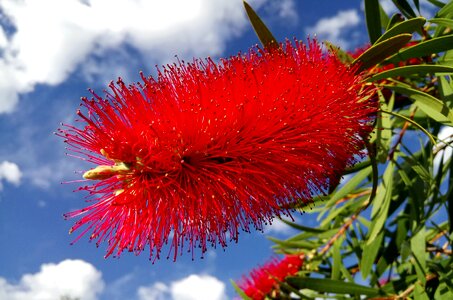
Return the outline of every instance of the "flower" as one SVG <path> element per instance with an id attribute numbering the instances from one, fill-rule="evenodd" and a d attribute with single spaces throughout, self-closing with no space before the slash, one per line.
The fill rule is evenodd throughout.
<path id="1" fill-rule="evenodd" d="M 250 272 L 249 277 L 243 277 L 238 286 L 247 296 L 253 300 L 264 300 L 266 295 L 270 295 L 273 291 L 275 299 L 278 295 L 280 283 L 288 276 L 295 275 L 302 267 L 304 259 L 304 255 L 286 255 L 283 259 L 279 260 L 277 258 L 273 258 L 267 262 L 264 266 L 254 269 Z"/>
<path id="2" fill-rule="evenodd" d="M 362 76 L 336 59 L 334 55 L 323 53 L 317 42 L 311 41 L 308 47 L 301 42 L 285 42 L 278 48 L 260 49 L 255 47 L 245 55 L 239 54 L 216 63 L 210 59 L 176 63 L 159 70 L 157 78 L 142 76 L 143 82 L 127 86 L 121 79 L 115 84 L 110 84 L 111 91 L 103 98 L 93 92 L 94 99 L 82 98 L 82 110 L 77 111 L 83 126 L 64 125 L 57 134 L 65 138 L 70 150 L 98 167 L 84 173 L 85 179 L 98 180 L 79 189 L 89 191 L 88 199 L 91 203 L 88 207 L 66 214 L 67 218 L 80 217 L 70 231 L 86 226 L 77 239 L 90 230 L 92 240 L 109 242 L 106 256 L 126 250 L 139 254 L 146 246 L 150 248 L 150 259 L 159 257 L 162 247 L 170 243 L 169 253 L 174 259 L 185 249 L 193 253 L 198 246 L 204 254 L 208 245 L 225 247 L 228 241 L 237 241 L 240 230 L 249 231 L 254 227 L 259 230 L 274 217 L 290 213 L 291 205 L 308 203 L 315 194 L 326 191 L 329 185 L 338 181 L 344 169 L 355 161 L 372 126 L 377 104 L 367 100 L 369 88 L 362 86 Z"/>

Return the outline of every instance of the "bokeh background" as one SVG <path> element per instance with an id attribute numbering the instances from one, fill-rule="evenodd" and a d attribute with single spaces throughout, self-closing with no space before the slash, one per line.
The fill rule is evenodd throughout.
<path id="1" fill-rule="evenodd" d="M 242 233 L 238 244 L 233 242 L 225 249 L 210 249 L 203 257 L 197 252 L 193 261 L 191 254 L 183 255 L 175 262 L 164 257 L 152 265 L 145 250 L 139 257 L 126 252 L 119 258 L 104 259 L 105 245 L 98 248 L 85 237 L 73 246 L 69 244 L 78 234 L 67 235 L 73 221 L 64 221 L 61 214 L 85 206 L 83 192 L 73 192 L 81 183 L 61 183 L 80 179 L 81 172 L 91 167 L 66 155 L 63 140 L 53 134 L 61 123 L 73 123 L 81 96 L 89 96 L 89 87 L 101 94 L 109 82 L 121 76 L 126 83 L 139 81 L 139 71 L 156 75 L 156 67 L 175 61 L 175 57 L 189 61 L 194 57 L 225 57 L 246 51 L 258 41 L 246 17 L 241 0 L 0 0 L 0 299 L 113 299 L 155 300 L 160 299 L 231 299 L 235 294 L 229 280 L 238 279 L 256 266 L 265 262 L 273 253 L 267 235 L 284 238 L 295 232 L 277 220 L 263 232 Z M 249 0 L 251 4 L 271 29 L 278 40 L 298 38 L 304 40 L 309 36 L 331 41 L 347 51 L 365 45 L 367 39 L 362 0 L 333 1 L 285 0 Z M 316 220 L 305 214 L 295 214 L 295 218 L 307 226 L 313 225 Z M 380 1 L 387 13 L 395 11 L 392 1 Z M 421 1 L 422 9 L 429 9 L 425 2 Z M 433 15 L 428 11 L 423 11 L 424 16 Z"/>

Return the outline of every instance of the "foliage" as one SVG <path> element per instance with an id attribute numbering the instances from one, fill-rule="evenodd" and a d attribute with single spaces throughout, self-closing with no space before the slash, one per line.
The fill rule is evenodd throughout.
<path id="1" fill-rule="evenodd" d="M 453 2 L 429 1 L 437 12 L 434 18 L 428 20 L 421 16 L 419 1 L 392 0 L 401 13 L 388 17 L 377 0 L 365 0 L 365 14 L 371 46 L 359 56 L 346 53 L 334 45 L 326 43 L 346 63 L 350 63 L 369 75 L 363 84 L 375 85 L 380 105 L 375 131 L 368 143 L 367 158 L 346 171 L 347 180 L 332 189 L 330 194 L 315 197 L 311 208 L 294 207 L 308 214 L 317 214 L 318 225 L 315 229 L 291 222 L 284 222 L 301 232 L 286 240 L 272 239 L 276 253 L 302 255 L 306 260 L 297 275 L 286 277 L 267 298 L 290 299 L 364 299 L 453 299 L 453 261 L 451 244 L 453 237 L 453 178 L 449 175 L 453 171 L 450 144 L 453 140 L 453 33 Z M 276 40 L 250 6 L 245 5 L 252 24 L 264 46 Z"/>

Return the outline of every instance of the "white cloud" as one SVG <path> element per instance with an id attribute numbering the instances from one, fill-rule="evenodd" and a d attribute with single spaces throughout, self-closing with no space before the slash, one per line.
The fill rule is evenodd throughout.
<path id="1" fill-rule="evenodd" d="M 151 286 L 148 287 L 140 286 L 137 292 L 138 298 L 140 300 L 163 300 L 167 299 L 170 294 L 170 290 L 168 286 L 161 282 L 156 282 L 158 283 L 155 283 Z"/>
<path id="2" fill-rule="evenodd" d="M 101 273 L 90 264 L 81 260 L 70 260 L 68 259 L 56 264 L 51 263 L 42 265 L 40 272 L 33 274 L 25 274 L 18 283 L 10 283 L 5 279 L 0 276 L 0 299 L 17 300 L 60 300 L 62 296 L 68 296 L 72 298 L 77 298 L 85 300 L 93 300 L 97 299 L 97 295 L 103 290 L 104 284 Z"/>
<path id="3" fill-rule="evenodd" d="M 266 225 L 264 229 L 264 233 L 267 234 L 273 234 L 288 235 L 293 231 L 291 227 L 279 219 L 274 219 L 271 224 Z"/>
<path id="4" fill-rule="evenodd" d="M 220 55 L 224 49 L 226 40 L 241 33 L 247 23 L 241 1 L 207 0 L 165 0 L 29 0 L 1 0 L 0 9 L 4 15 L 3 20 L 16 30 L 7 34 L 1 29 L 0 34 L 0 113 L 13 111 L 18 99 L 19 94 L 31 92 L 37 84 L 55 85 L 61 83 L 81 64 L 93 55 L 102 58 L 105 53 L 120 51 L 122 46 L 128 45 L 138 50 L 152 64 L 165 62 L 176 54 L 181 57 L 216 55 Z M 288 11 L 282 8 L 281 13 L 286 16 Z M 103 71 L 112 66 L 101 66 Z M 125 59 L 122 63 L 126 66 L 129 62 Z M 96 63 L 93 59 L 90 64 Z M 88 68 L 93 69 L 92 64 Z"/>
<path id="5" fill-rule="evenodd" d="M 213 276 L 205 275 L 197 275 L 193 274 L 178 281 L 173 282 L 169 285 L 159 282 L 155 283 L 151 286 L 145 287 L 143 286 L 139 288 L 137 293 L 139 300 L 162 300 L 166 299 L 181 300 L 226 300 L 227 298 L 225 291 L 225 284 Z"/>
<path id="6" fill-rule="evenodd" d="M 299 18 L 297 13 L 296 6 L 294 0 L 282 0 L 278 1 L 269 1 L 268 4 L 263 9 L 271 16 L 277 17 L 287 23 L 294 25 L 297 23 Z"/>
<path id="7" fill-rule="evenodd" d="M 451 143 L 453 143 L 453 128 L 448 126 L 443 126 L 439 132 L 438 136 L 437 136 L 439 140 L 442 140 L 434 147 L 433 151 L 437 153 L 434 159 L 433 163 L 434 167 L 433 168 L 436 173 L 437 173 L 439 168 L 440 162 L 443 156 L 443 161 L 446 162 L 452 155 L 452 148 Z M 449 142 L 450 146 L 445 147 L 445 145 Z M 444 149 L 442 150 L 438 151 L 440 150 L 438 149 Z"/>
<path id="8" fill-rule="evenodd" d="M 358 11 L 354 9 L 348 10 L 342 10 L 338 12 L 335 16 L 328 18 L 323 18 L 318 21 L 314 26 L 306 28 L 305 31 L 308 34 L 312 36 L 316 34 L 317 38 L 321 40 L 327 40 L 339 46 L 343 49 L 349 49 L 351 45 L 349 41 L 343 36 L 347 29 L 352 29 L 360 23 L 360 17 Z"/>
<path id="9" fill-rule="evenodd" d="M 22 173 L 18 166 L 14 163 L 8 161 L 4 161 L 0 163 L 0 190 L 2 187 L 2 180 L 4 180 L 8 182 L 17 186 L 20 184 Z"/>

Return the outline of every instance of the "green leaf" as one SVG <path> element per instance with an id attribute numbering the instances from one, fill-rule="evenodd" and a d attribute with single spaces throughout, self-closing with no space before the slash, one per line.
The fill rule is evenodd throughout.
<path id="1" fill-rule="evenodd" d="M 357 163 L 350 167 L 346 169 L 343 173 L 343 175 L 351 174 L 364 169 L 370 166 L 371 164 L 371 160 L 365 160 L 367 161 L 362 161 L 358 163 Z"/>
<path id="2" fill-rule="evenodd" d="M 341 62 L 346 63 L 344 64 L 349 64 L 354 60 L 350 54 L 348 52 L 344 51 L 339 47 L 335 45 L 328 41 L 323 41 L 323 42 L 326 46 L 327 50 L 331 52 L 337 56 Z"/>
<path id="3" fill-rule="evenodd" d="M 335 205 L 336 202 L 341 199 L 348 195 L 350 193 L 361 183 L 368 177 L 372 170 L 372 168 L 371 167 L 367 167 L 356 174 L 343 185 L 339 190 L 334 192 L 331 198 L 326 204 L 326 209 L 330 208 Z"/>
<path id="4" fill-rule="evenodd" d="M 339 280 L 340 278 L 340 274 L 342 262 L 341 247 L 345 238 L 341 237 L 334 242 L 333 248 L 332 259 L 333 259 L 332 270 L 331 279 L 334 279 Z"/>
<path id="5" fill-rule="evenodd" d="M 387 24 L 386 31 L 387 31 L 396 25 L 404 21 L 405 20 L 403 16 L 401 14 L 397 13 L 393 15 L 389 21 L 388 26 Z"/>
<path id="6" fill-rule="evenodd" d="M 381 110 L 380 112 L 384 113 L 389 114 L 402 119 L 413 125 L 419 129 L 424 133 L 427 135 L 430 140 L 430 141 L 434 146 L 436 143 L 436 141 L 432 134 L 427 130 L 419 124 L 411 119 L 405 116 L 391 111 L 387 111 Z"/>
<path id="7" fill-rule="evenodd" d="M 427 294 L 425 288 L 419 283 L 421 282 L 417 282 L 415 283 L 414 292 L 414 300 L 430 300 L 430 299 Z"/>
<path id="8" fill-rule="evenodd" d="M 349 282 L 345 282 L 340 280 L 334 280 L 326 278 L 321 279 L 321 278 L 295 277 L 288 277 L 287 280 L 288 283 L 300 289 L 307 289 L 314 290 L 320 292 L 340 294 L 350 294 L 358 296 L 360 295 L 371 296 L 375 296 L 380 294 L 380 291 L 377 289 Z"/>
<path id="9" fill-rule="evenodd" d="M 410 19 L 399 23 L 394 26 L 385 32 L 376 42 L 380 42 L 396 35 L 406 33 L 413 33 L 413 32 L 421 29 L 425 23 L 426 19 L 422 17 L 418 17 L 416 18 Z"/>
<path id="10" fill-rule="evenodd" d="M 432 3 L 434 5 L 439 6 L 437 7 L 441 8 L 445 6 L 445 3 L 437 0 L 428 0 L 428 2 Z"/>
<path id="11" fill-rule="evenodd" d="M 249 19 L 263 47 L 268 47 L 272 45 L 273 45 L 277 46 L 278 44 L 276 39 L 261 19 L 256 13 L 250 5 L 245 1 L 243 1 L 244 6 Z"/>
<path id="12" fill-rule="evenodd" d="M 405 262 L 409 256 L 411 252 L 411 248 L 409 242 L 406 240 L 404 240 L 401 245 L 401 251 L 400 249 L 401 257 L 402 261 Z"/>
<path id="13" fill-rule="evenodd" d="M 449 100 L 453 102 L 453 82 L 452 78 L 448 78 L 451 80 L 448 80 L 446 76 L 439 76 L 439 89 L 441 96 L 441 98 L 445 100 Z"/>
<path id="14" fill-rule="evenodd" d="M 377 0 L 364 0 L 365 12 L 366 21 L 368 32 L 371 44 L 373 44 L 378 40 L 381 35 L 381 27 L 382 29 L 379 11 L 379 1 Z"/>
<path id="15" fill-rule="evenodd" d="M 325 240 L 329 239 L 338 232 L 338 228 L 333 228 L 322 233 L 304 232 L 301 233 L 291 237 L 292 238 L 287 239 L 287 241 L 291 241 L 306 240 L 313 237 L 318 238 L 316 239 L 321 240 L 325 239 Z"/>
<path id="16" fill-rule="evenodd" d="M 436 15 L 437 16 L 435 17 L 446 18 L 452 15 L 453 13 L 453 1 L 450 1 L 449 3 L 445 5 L 442 9 L 440 9 Z"/>
<path id="17" fill-rule="evenodd" d="M 430 174 L 427 169 L 420 164 L 416 164 L 418 165 L 413 165 L 412 168 L 420 177 L 423 181 L 427 182 L 431 182 L 433 179 L 431 175 Z"/>
<path id="18" fill-rule="evenodd" d="M 236 292 L 242 299 L 247 300 L 254 300 L 252 299 L 246 295 L 244 291 L 234 282 L 236 281 L 231 280 L 230 281 L 234 288 Z"/>
<path id="19" fill-rule="evenodd" d="M 436 65 L 431 65 L 423 64 L 421 65 L 412 65 L 395 68 L 385 71 L 379 73 L 374 75 L 367 79 L 368 82 L 378 81 L 383 79 L 395 77 L 400 76 L 406 76 L 415 74 L 419 74 L 421 75 L 425 74 L 444 73 L 453 73 L 453 67 L 448 66 Z"/>
<path id="20" fill-rule="evenodd" d="M 383 86 L 401 94 L 407 95 L 414 103 L 417 106 L 429 116 L 435 120 L 446 125 L 453 126 L 453 113 L 444 102 L 428 94 L 418 90 L 403 86 L 397 86 L 385 85 Z"/>
<path id="21" fill-rule="evenodd" d="M 378 112 L 378 116 L 376 121 L 378 130 L 376 130 L 374 135 L 376 139 L 375 142 L 377 147 L 376 159 L 381 163 L 385 163 L 387 159 L 388 154 L 391 144 L 393 132 L 392 133 L 393 122 L 389 116 L 387 115 L 384 116 L 383 113 L 390 110 L 388 106 L 385 97 L 379 89 L 378 93 L 379 97 L 379 101 L 380 111 Z"/>
<path id="22" fill-rule="evenodd" d="M 392 0 L 392 1 L 395 5 L 403 14 L 406 18 L 412 18 L 417 16 L 411 7 L 411 5 L 405 0 Z"/>
<path id="23" fill-rule="evenodd" d="M 428 56 L 435 53 L 438 53 L 452 49 L 453 49 L 453 35 L 447 35 L 449 36 L 444 36 L 433 38 L 433 39 L 421 42 L 413 46 L 406 48 L 402 50 L 398 53 L 386 60 L 386 62 L 395 63 L 401 61 L 405 61 L 411 58 L 418 57 L 423 57 Z"/>
<path id="24" fill-rule="evenodd" d="M 443 282 L 442 283 L 441 282 L 436 290 L 435 295 L 434 294 L 435 299 L 453 299 L 453 291 L 449 286 L 447 283 Z"/>
<path id="25" fill-rule="evenodd" d="M 390 22 L 390 18 L 389 17 L 385 11 L 382 7 L 383 6 L 379 4 L 379 11 L 381 26 L 383 29 L 388 27 Z"/>
<path id="26" fill-rule="evenodd" d="M 411 239 L 411 249 L 415 259 L 416 260 L 415 267 L 418 278 L 421 282 L 426 283 L 426 256 L 425 258 L 426 252 L 426 233 L 423 226 Z"/>
<path id="27" fill-rule="evenodd" d="M 320 246 L 322 246 L 318 243 L 316 243 L 309 241 L 304 240 L 292 241 L 285 241 L 277 239 L 270 237 L 268 237 L 268 239 L 275 243 L 276 243 L 278 248 L 285 248 L 292 249 L 290 248 L 309 249 L 314 249 Z"/>
<path id="28" fill-rule="evenodd" d="M 440 25 L 451 28 L 453 28 L 453 21 L 452 19 L 444 18 L 435 18 L 428 20 L 430 23 L 434 23 Z"/>
<path id="29" fill-rule="evenodd" d="M 363 248 L 363 252 L 362 257 L 360 263 L 360 270 L 363 279 L 366 279 L 371 271 L 372 267 L 373 266 L 380 248 L 384 235 L 384 231 L 381 231 L 377 236 L 370 244 L 366 244 Z"/>
<path id="30" fill-rule="evenodd" d="M 412 36 L 411 34 L 401 34 L 388 39 L 375 44 L 364 52 L 357 58 L 353 61 L 352 65 L 359 65 L 358 71 L 361 71 L 366 69 L 379 63 L 391 55 L 399 51 L 403 47 L 411 40 Z"/>
<path id="31" fill-rule="evenodd" d="M 317 233 L 317 234 L 326 232 L 328 230 L 326 229 L 322 229 L 309 227 L 294 223 L 294 222 L 287 220 L 283 219 L 279 219 L 279 220 L 295 229 L 302 231 L 313 233 Z"/>
<path id="32" fill-rule="evenodd" d="M 381 231 L 387 219 L 389 209 L 391 200 L 393 185 L 393 175 L 395 164 L 391 161 L 388 165 L 385 171 L 383 176 L 382 183 L 379 185 L 377 195 L 374 200 L 371 215 L 372 223 L 368 237 L 366 243 L 368 245 L 372 244 L 378 235 Z"/>

